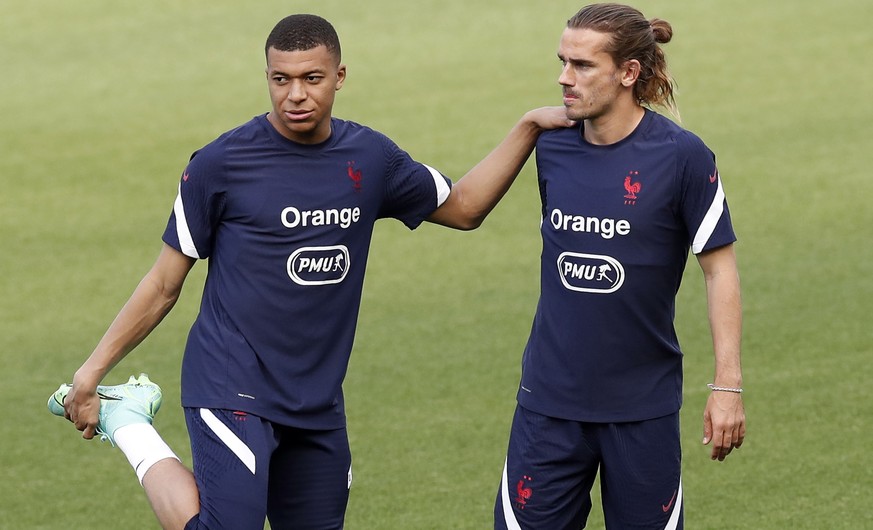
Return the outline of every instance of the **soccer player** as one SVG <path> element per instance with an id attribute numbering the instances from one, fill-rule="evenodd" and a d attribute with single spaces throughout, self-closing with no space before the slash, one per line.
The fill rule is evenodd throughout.
<path id="1" fill-rule="evenodd" d="M 351 480 L 351 463 L 341 386 L 351 352 L 372 230 L 377 218 L 397 218 L 412 230 L 425 220 L 463 230 L 476 228 L 508 188 L 529 155 L 541 129 L 570 125 L 560 106 L 528 112 L 496 149 L 454 185 L 438 171 L 418 162 L 383 135 L 361 125 L 331 117 L 334 98 L 346 79 L 338 37 L 330 23 L 314 15 L 292 15 L 278 22 L 266 41 L 267 79 L 273 110 L 223 134 L 194 154 L 182 174 L 159 256 L 85 363 L 75 372 L 72 385 L 62 385 L 49 400 L 50 410 L 71 420 L 87 440 L 100 433 L 120 448 L 134 468 L 160 523 L 166 528 L 203 528 L 262 529 L 266 516 L 274 529 L 342 528 Z M 160 388 L 143 376 L 117 386 L 98 386 L 106 374 L 155 328 L 176 302 L 188 273 L 197 259 L 210 260 L 199 316 L 190 331 L 182 366 L 182 399 L 193 452 L 193 472 L 185 468 L 150 423 L 161 402 Z"/>
<path id="2" fill-rule="evenodd" d="M 536 142 L 536 159 L 542 207 L 541 295 L 522 360 L 522 372 L 504 469 L 495 507 L 495 529 L 582 529 L 591 509 L 590 490 L 599 471 L 606 528 L 683 528 L 679 416 L 683 385 L 682 355 L 673 324 L 675 302 L 689 250 L 695 254 L 704 275 L 715 361 L 711 392 L 704 410 L 703 444 L 712 444 L 711 458 L 721 461 L 744 442 L 745 428 L 740 359 L 741 314 L 740 291 L 734 248 L 735 237 L 714 155 L 698 137 L 651 110 L 652 105 L 674 108 L 673 87 L 661 45 L 672 39 L 672 28 L 665 20 L 647 19 L 635 8 L 614 4 L 587 5 L 570 18 L 560 40 L 557 54 L 562 66 L 559 78 L 567 116 L 579 126 L 544 132 Z"/>

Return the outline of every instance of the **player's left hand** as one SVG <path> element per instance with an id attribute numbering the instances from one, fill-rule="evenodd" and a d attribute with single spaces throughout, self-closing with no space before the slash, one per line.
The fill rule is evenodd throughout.
<path id="1" fill-rule="evenodd" d="M 743 443 L 746 431 L 744 408 L 741 394 L 735 393 L 713 391 L 708 398 L 704 413 L 704 435 L 702 443 L 706 445 L 713 443 L 711 455 L 712 460 L 724 461 L 734 448 L 739 448 Z"/>

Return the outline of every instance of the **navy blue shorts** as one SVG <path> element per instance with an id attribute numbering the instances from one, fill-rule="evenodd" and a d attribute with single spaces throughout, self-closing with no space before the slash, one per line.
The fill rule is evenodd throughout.
<path id="1" fill-rule="evenodd" d="M 253 415 L 226 410 L 186 408 L 185 412 L 192 449 L 194 475 L 199 490 L 200 512 L 186 526 L 187 530 L 224 528 L 236 530 L 263 530 L 266 518 L 274 530 L 287 529 L 342 529 L 351 483 L 351 458 L 346 429 L 319 431 L 299 429 L 275 424 Z"/>
<path id="2" fill-rule="evenodd" d="M 577 530 L 584 527 L 592 506 L 590 494 L 596 475 L 600 472 L 601 494 L 606 528 L 632 529 L 682 529 L 684 524 L 682 498 L 679 414 L 638 422 L 616 423 L 591 423 L 557 419 L 535 413 L 518 406 L 513 420 L 506 462 L 495 506 L 495 529 L 508 530 Z"/>

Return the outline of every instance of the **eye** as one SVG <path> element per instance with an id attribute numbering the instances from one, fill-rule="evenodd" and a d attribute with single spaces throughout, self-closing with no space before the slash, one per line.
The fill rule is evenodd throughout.
<path id="1" fill-rule="evenodd" d="M 319 82 L 323 79 L 323 76 L 317 75 L 310 75 L 305 78 L 305 79 L 308 83 L 315 84 Z"/>
<path id="2" fill-rule="evenodd" d="M 273 82 L 277 84 L 281 85 L 286 83 L 288 79 L 286 76 L 282 75 L 274 75 L 272 78 Z"/>

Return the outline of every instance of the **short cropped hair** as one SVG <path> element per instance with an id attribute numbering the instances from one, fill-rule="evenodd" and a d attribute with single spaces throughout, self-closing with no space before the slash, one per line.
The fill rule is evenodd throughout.
<path id="1" fill-rule="evenodd" d="M 306 14 L 296 14 L 285 17 L 277 23 L 267 38 L 265 48 L 265 55 L 271 47 L 281 51 L 299 51 L 310 50 L 323 44 L 336 59 L 338 64 L 341 60 L 341 50 L 338 36 L 333 26 L 325 19 L 316 15 Z"/>

